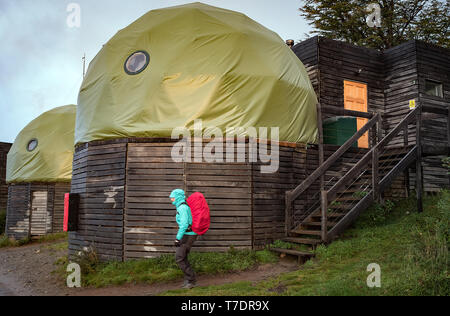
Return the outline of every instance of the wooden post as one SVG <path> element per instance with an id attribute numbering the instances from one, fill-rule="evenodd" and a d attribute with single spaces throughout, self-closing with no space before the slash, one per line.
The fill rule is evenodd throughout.
<path id="1" fill-rule="evenodd" d="M 377 133 L 378 143 L 382 141 L 383 137 L 383 119 L 381 114 L 379 114 L 378 118 L 377 129 Z"/>
<path id="2" fill-rule="evenodd" d="M 404 173 L 406 192 L 406 197 L 409 198 L 410 182 L 410 177 L 409 168 L 410 167 L 406 168 Z M 405 127 L 404 132 L 404 147 L 407 148 L 409 147 L 409 125 L 408 123 Z"/>
<path id="3" fill-rule="evenodd" d="M 321 226 L 322 240 L 326 243 L 328 239 L 327 237 L 328 233 L 327 226 L 327 212 L 328 206 L 327 197 L 328 193 L 325 188 L 325 174 L 323 174 L 320 179 L 321 204 L 322 213 L 321 218 Z M 322 111 L 322 107 L 320 103 L 319 103 L 317 108 L 318 112 L 318 118 L 319 140 L 319 168 L 322 167 L 325 161 L 324 154 L 324 143 L 323 126 Z"/>
<path id="4" fill-rule="evenodd" d="M 322 107 L 320 103 L 317 106 L 318 120 L 319 140 L 319 169 L 324 163 L 324 139 L 323 126 L 322 111 Z M 325 190 L 325 177 L 323 174 L 320 179 L 320 189 L 321 191 Z"/>
<path id="5" fill-rule="evenodd" d="M 325 191 L 321 191 L 321 233 L 322 241 L 327 244 L 328 240 L 328 200 L 327 195 L 328 197 L 328 192 L 324 190 Z"/>
<path id="6" fill-rule="evenodd" d="M 422 138 L 421 131 L 422 125 L 421 118 L 422 109 L 421 107 L 417 113 L 416 134 L 416 141 L 418 149 L 417 149 L 416 172 L 416 189 L 418 208 L 418 212 L 421 213 L 423 212 L 423 181 L 422 158 L 422 141 L 421 136 Z"/>
<path id="7" fill-rule="evenodd" d="M 448 146 L 448 150 L 450 150 L 450 107 L 447 108 L 448 113 L 447 118 L 448 118 L 447 125 L 447 136 Z M 449 186 L 450 184 L 450 172 L 448 177 L 449 179 Z M 449 154 L 450 156 L 450 153 L 448 153 Z"/>
<path id="8" fill-rule="evenodd" d="M 286 198 L 285 205 L 286 203 L 285 218 L 285 236 L 288 237 L 290 236 L 290 232 L 292 228 L 292 210 L 293 204 L 291 199 L 291 195 L 288 191 L 286 194 Z"/>
<path id="9" fill-rule="evenodd" d="M 374 201 L 379 201 L 380 199 L 379 192 L 379 185 L 380 181 L 379 176 L 379 151 L 378 147 L 373 149 L 372 160 L 372 181 L 373 197 Z"/>

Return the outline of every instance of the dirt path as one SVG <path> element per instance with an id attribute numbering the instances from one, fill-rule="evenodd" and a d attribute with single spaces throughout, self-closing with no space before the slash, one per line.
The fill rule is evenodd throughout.
<path id="1" fill-rule="evenodd" d="M 66 294 L 61 287 L 61 281 L 56 274 L 52 273 L 56 268 L 55 262 L 60 258 L 66 255 L 66 251 L 63 247 L 62 242 L 53 242 L 55 243 L 40 244 L 25 246 L 18 248 L 12 248 L 0 249 L 0 295 L 8 295 L 6 294 L 21 296 L 65 295 Z"/>
<path id="2" fill-rule="evenodd" d="M 281 262 L 275 265 L 267 265 L 261 266 L 254 270 L 215 276 L 199 276 L 197 284 L 200 287 L 213 286 L 245 281 L 255 283 L 280 275 L 280 274 L 297 270 L 298 266 L 295 260 L 283 259 Z M 129 285 L 117 287 L 111 287 L 99 289 L 80 289 L 72 291 L 71 295 L 78 296 L 153 296 L 167 291 L 180 289 L 182 281 L 168 283 L 151 285 Z"/>
<path id="3" fill-rule="evenodd" d="M 65 245 L 60 242 L 47 244 L 33 245 L 17 248 L 0 249 L 0 296 L 126 296 L 153 296 L 171 290 L 179 289 L 182 281 L 150 285 L 128 285 L 96 289 L 92 288 L 70 289 L 65 286 L 60 278 L 53 271 L 57 268 L 54 263 L 60 258 L 66 255 Z M 212 286 L 244 281 L 256 283 L 283 273 L 298 269 L 296 262 L 284 258 L 280 263 L 273 265 L 267 265 L 261 266 L 254 270 L 244 272 L 213 276 L 199 276 L 198 286 Z"/>

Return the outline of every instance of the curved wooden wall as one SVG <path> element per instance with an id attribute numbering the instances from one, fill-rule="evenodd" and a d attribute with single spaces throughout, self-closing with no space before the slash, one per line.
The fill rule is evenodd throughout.
<path id="1" fill-rule="evenodd" d="M 42 236 L 51 233 L 62 232 L 63 228 L 64 206 L 64 194 L 70 192 L 70 183 L 24 183 L 10 185 L 8 191 L 7 219 L 6 228 L 7 235 L 18 240 L 30 237 Z M 35 213 L 35 217 L 33 217 L 33 209 Z"/>
<path id="2" fill-rule="evenodd" d="M 174 143 L 167 140 L 126 139 L 114 141 L 93 142 L 77 148 L 74 158 L 72 188 L 72 193 L 80 193 L 80 206 L 79 231 L 69 234 L 69 254 L 73 255 L 87 247 L 92 246 L 102 260 L 124 260 L 153 257 L 174 252 L 173 242 L 177 231 L 175 220 L 176 212 L 169 199 L 170 192 L 177 188 L 184 189 L 189 195 L 197 191 L 204 193 L 211 208 L 212 216 L 211 230 L 195 244 L 195 251 L 205 252 L 216 251 L 228 251 L 232 245 L 236 249 L 248 249 L 259 248 L 267 243 L 284 236 L 284 214 L 285 192 L 294 188 L 297 180 L 292 172 L 295 148 L 284 146 L 280 149 L 280 170 L 274 174 L 260 174 L 260 164 L 246 162 L 240 163 L 174 163 L 171 157 L 171 151 Z M 244 149 L 248 157 L 248 145 L 241 145 Z"/>

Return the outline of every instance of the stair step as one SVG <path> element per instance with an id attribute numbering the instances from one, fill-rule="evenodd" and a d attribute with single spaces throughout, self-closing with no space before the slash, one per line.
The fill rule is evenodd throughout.
<path id="1" fill-rule="evenodd" d="M 285 242 L 300 244 L 313 245 L 317 245 L 321 243 L 321 240 L 316 239 L 298 238 L 293 237 L 289 237 L 282 240 Z"/>
<path id="2" fill-rule="evenodd" d="M 303 226 L 308 226 L 321 227 L 322 225 L 322 223 L 320 222 L 305 222 L 307 223 L 302 223 Z M 338 223 L 332 222 L 328 222 L 327 225 L 329 227 L 333 227 Z"/>
<path id="3" fill-rule="evenodd" d="M 357 201 L 361 200 L 361 197 L 356 197 L 352 195 L 353 196 L 345 197 L 341 197 L 334 200 L 338 202 L 353 201 Z"/>
<path id="4" fill-rule="evenodd" d="M 328 214 L 328 218 L 336 218 L 343 217 L 347 214 L 343 213 L 330 213 L 332 214 Z M 312 216 L 314 218 L 321 218 L 321 214 L 317 214 Z"/>
<path id="5" fill-rule="evenodd" d="M 349 210 L 355 206 L 352 204 L 342 204 L 340 205 L 329 205 L 328 208 L 333 210 L 337 209 L 342 210 Z"/>
<path id="6" fill-rule="evenodd" d="M 303 235 L 322 236 L 321 235 L 321 231 L 304 230 L 296 230 L 292 231 L 293 233 Z"/>
<path id="7" fill-rule="evenodd" d="M 309 252 L 305 252 L 296 250 L 288 249 L 274 248 L 270 248 L 271 250 L 275 252 L 288 254 L 297 256 L 308 257 L 310 258 L 314 256 L 314 254 Z"/>

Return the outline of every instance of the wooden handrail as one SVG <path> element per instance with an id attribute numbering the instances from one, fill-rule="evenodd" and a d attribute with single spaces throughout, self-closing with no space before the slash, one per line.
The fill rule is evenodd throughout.
<path id="1" fill-rule="evenodd" d="M 376 114 L 370 121 L 333 154 L 330 158 L 326 160 L 324 164 L 320 167 L 304 181 L 295 189 L 286 193 L 287 197 L 287 201 L 293 201 L 299 197 L 303 193 L 329 169 L 344 153 L 368 131 L 378 122 L 379 116 L 381 114 Z"/>
<path id="2" fill-rule="evenodd" d="M 339 191 L 347 185 L 356 175 L 364 170 L 367 166 L 371 160 L 374 154 L 374 151 L 381 152 L 381 149 L 385 146 L 396 136 L 412 121 L 416 119 L 418 111 L 421 109 L 418 107 L 413 111 L 399 123 L 393 131 L 391 132 L 382 140 L 371 150 L 351 169 L 328 191 L 328 195 L 327 197 L 328 201 L 333 201 L 336 197 Z"/>
<path id="3" fill-rule="evenodd" d="M 415 120 L 418 112 L 419 112 L 420 108 L 421 107 L 418 107 L 410 113 L 392 130 L 384 139 L 380 141 L 376 148 L 381 149 L 387 144 L 405 128 L 410 122 Z"/>

